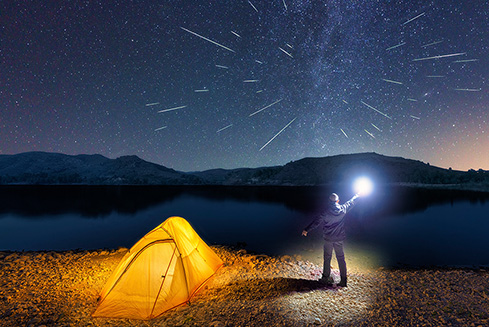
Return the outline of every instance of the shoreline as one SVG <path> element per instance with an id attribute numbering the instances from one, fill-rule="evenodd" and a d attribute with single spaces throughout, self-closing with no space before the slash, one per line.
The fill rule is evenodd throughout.
<path id="1" fill-rule="evenodd" d="M 29 183 L 10 183 L 0 184 L 0 187 L 89 187 L 100 188 L 109 187 L 145 188 L 199 188 L 258 188 L 307 188 L 342 187 L 348 187 L 350 184 L 339 182 L 329 182 L 331 183 L 311 184 L 276 184 L 272 183 L 268 184 L 218 184 L 133 184 L 109 184 L 59 183 L 54 184 L 46 183 L 39 183 L 35 184 Z M 384 183 L 379 183 L 378 186 L 385 187 L 403 187 L 417 189 L 422 189 L 446 191 L 465 191 L 485 194 L 489 193 L 489 184 L 484 182 L 476 183 L 472 182 L 462 183 L 434 183 L 386 182 Z"/>
<path id="2" fill-rule="evenodd" d="M 216 326 L 330 326 L 335 325 L 370 326 L 387 325 L 392 326 L 489 325 L 489 272 L 484 269 L 475 270 L 466 268 L 411 269 L 393 268 L 364 269 L 361 264 L 349 262 L 348 288 L 325 287 L 316 281 L 320 276 L 322 267 L 299 256 L 272 256 L 252 254 L 222 246 L 210 246 L 225 263 L 217 272 L 187 304 L 168 311 L 158 318 L 149 321 L 122 319 L 92 318 L 91 314 L 95 309 L 98 295 L 110 275 L 128 249 L 122 248 L 115 250 L 29 251 L 0 251 L 0 318 L 3 326 Z M 337 269 L 332 269 L 336 283 L 339 279 Z"/>

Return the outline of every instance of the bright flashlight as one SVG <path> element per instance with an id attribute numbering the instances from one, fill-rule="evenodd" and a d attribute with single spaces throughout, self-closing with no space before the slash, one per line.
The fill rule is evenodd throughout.
<path id="1" fill-rule="evenodd" d="M 365 177 L 361 177 L 357 179 L 356 179 L 353 185 L 354 191 L 360 196 L 366 196 L 370 194 L 372 192 L 373 188 L 373 184 L 370 179 L 369 179 Z"/>

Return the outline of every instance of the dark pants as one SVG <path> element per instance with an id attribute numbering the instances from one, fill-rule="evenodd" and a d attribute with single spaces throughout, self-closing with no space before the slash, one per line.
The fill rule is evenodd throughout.
<path id="1" fill-rule="evenodd" d="M 346 280 L 347 272 L 345 257 L 343 249 L 343 241 L 339 241 L 333 242 L 329 241 L 325 241 L 324 248 L 324 261 L 323 276 L 329 277 L 331 272 L 330 265 L 331 262 L 333 249 L 334 249 L 339 267 L 341 280 Z"/>

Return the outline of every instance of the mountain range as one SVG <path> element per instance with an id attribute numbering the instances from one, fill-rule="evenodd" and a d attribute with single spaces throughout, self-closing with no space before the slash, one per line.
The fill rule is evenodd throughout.
<path id="1" fill-rule="evenodd" d="M 379 183 L 395 184 L 424 185 L 443 187 L 452 187 L 483 190 L 489 190 L 489 171 L 481 170 L 460 171 L 432 166 L 428 163 L 399 157 L 391 157 L 373 153 L 349 154 L 315 158 L 306 158 L 290 162 L 282 166 L 276 166 L 256 168 L 215 169 L 198 172 L 182 172 L 143 160 L 136 156 L 123 156 L 116 159 L 110 159 L 100 155 L 67 155 L 58 153 L 36 152 L 27 152 L 13 155 L 0 155 L 0 184 L 33 184 L 37 185 L 66 184 L 95 185 L 281 185 L 289 185 L 294 186 L 348 183 L 360 175 L 367 175 Z"/>

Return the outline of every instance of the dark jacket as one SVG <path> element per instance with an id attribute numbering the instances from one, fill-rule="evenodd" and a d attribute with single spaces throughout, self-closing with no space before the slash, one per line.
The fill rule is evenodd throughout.
<path id="1" fill-rule="evenodd" d="M 322 224 L 323 226 L 323 238 L 328 241 L 332 242 L 345 240 L 346 234 L 344 224 L 344 218 L 346 214 L 354 205 L 354 200 L 358 197 L 354 196 L 353 198 L 341 205 L 336 202 L 330 201 L 327 210 L 326 210 L 315 218 L 304 230 L 308 232 L 316 228 Z"/>

